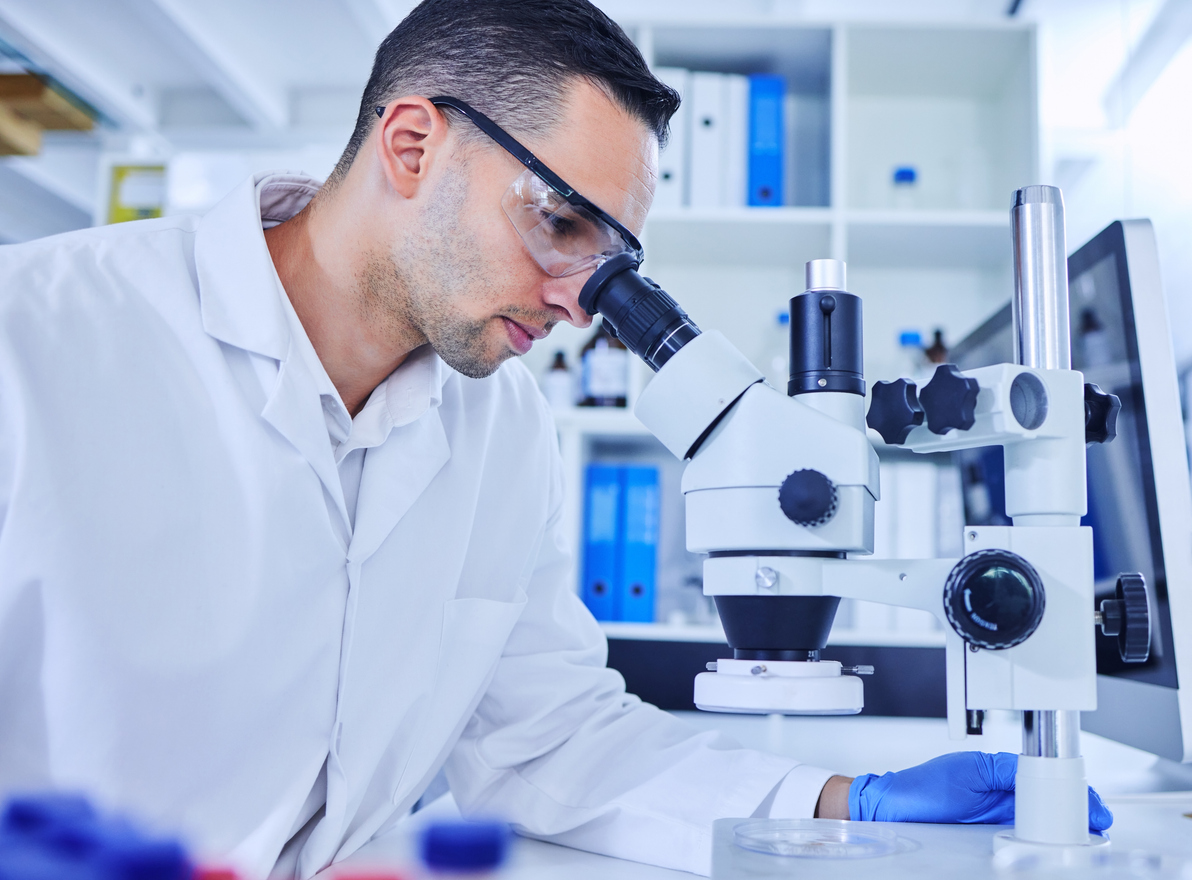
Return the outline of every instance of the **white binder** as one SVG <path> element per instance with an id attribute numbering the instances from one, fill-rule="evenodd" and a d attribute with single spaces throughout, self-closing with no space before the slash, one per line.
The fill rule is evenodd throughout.
<path id="1" fill-rule="evenodd" d="M 677 91 L 682 99 L 681 105 L 670 121 L 670 137 L 667 146 L 660 151 L 659 160 L 658 179 L 653 204 L 657 208 L 678 208 L 690 203 L 687 192 L 689 156 L 688 142 L 691 95 L 691 73 L 683 68 L 661 67 L 654 70 L 657 78 Z"/>
<path id="2" fill-rule="evenodd" d="M 699 208 L 720 207 L 725 203 L 725 142 L 724 129 L 726 122 L 724 115 L 727 103 L 727 78 L 722 73 L 691 72 L 691 102 L 689 119 L 690 133 L 690 173 L 688 182 L 691 206 Z"/>
<path id="3" fill-rule="evenodd" d="M 724 98 L 725 102 L 724 118 L 726 123 L 722 130 L 724 138 L 724 177 L 722 205 L 732 207 L 747 205 L 748 184 L 749 80 L 747 76 L 731 74 L 725 76 Z"/>

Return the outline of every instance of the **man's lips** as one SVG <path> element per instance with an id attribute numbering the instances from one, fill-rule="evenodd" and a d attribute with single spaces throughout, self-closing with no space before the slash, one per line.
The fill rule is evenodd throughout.
<path id="1" fill-rule="evenodd" d="M 526 354 L 531 348 L 534 341 L 545 337 L 549 331 L 529 325 L 522 324 L 502 315 L 508 335 L 514 348 L 521 354 Z"/>

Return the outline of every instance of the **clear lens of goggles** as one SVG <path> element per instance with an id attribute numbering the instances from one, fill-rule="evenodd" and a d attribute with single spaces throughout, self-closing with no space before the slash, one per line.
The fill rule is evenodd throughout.
<path id="1" fill-rule="evenodd" d="M 571 205 L 532 171 L 526 170 L 513 183 L 502 198 L 502 207 L 532 256 L 547 273 L 554 277 L 562 277 L 597 267 L 618 253 L 633 253 L 618 232 L 586 209 Z"/>

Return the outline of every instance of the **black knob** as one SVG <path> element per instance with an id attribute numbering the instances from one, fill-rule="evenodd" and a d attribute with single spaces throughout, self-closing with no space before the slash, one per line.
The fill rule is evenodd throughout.
<path id="1" fill-rule="evenodd" d="M 1084 399 L 1086 423 L 1086 443 L 1109 443 L 1116 437 L 1116 421 L 1121 408 L 1120 399 L 1115 395 L 1102 391 L 1096 384 L 1086 383 L 1084 387 Z"/>
<path id="2" fill-rule="evenodd" d="M 830 479 L 821 472 L 809 468 L 792 472 L 784 480 L 779 490 L 779 503 L 784 514 L 791 520 L 800 526 L 813 527 L 823 525 L 833 517 L 837 509 L 838 497 L 837 489 Z"/>
<path id="3" fill-rule="evenodd" d="M 1143 663 L 1149 658 L 1150 633 L 1149 603 L 1144 578 L 1139 572 L 1119 575 L 1116 587 L 1116 598 L 1103 600 L 1100 605 L 1102 632 L 1106 637 L 1117 637 L 1119 652 L 1124 663 Z"/>
<path id="4" fill-rule="evenodd" d="M 1031 564 L 1017 554 L 1003 550 L 984 550 L 965 556 L 951 571 L 944 587 L 944 608 L 950 624 L 966 643 L 977 647 L 996 650 L 1012 647 L 1025 641 L 1037 628 L 1044 614 L 1045 598 L 1042 580 Z"/>
<path id="5" fill-rule="evenodd" d="M 919 394 L 919 400 L 926 414 L 927 425 L 931 432 L 942 435 L 953 429 L 968 430 L 975 425 L 975 411 L 979 390 L 978 380 L 963 375 L 955 365 L 943 364 L 937 367 L 932 378 Z"/>
<path id="6" fill-rule="evenodd" d="M 879 381 L 873 385 L 871 403 L 866 418 L 866 424 L 879 433 L 888 445 L 903 445 L 914 427 L 922 425 L 924 421 L 924 408 L 919 404 L 916 383 L 905 379 L 899 379 L 892 382 Z"/>

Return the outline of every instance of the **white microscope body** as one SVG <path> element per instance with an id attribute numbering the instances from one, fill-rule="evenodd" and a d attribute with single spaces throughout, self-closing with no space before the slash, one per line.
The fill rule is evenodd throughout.
<path id="1" fill-rule="evenodd" d="M 997 445 L 1005 449 L 1006 510 L 1014 525 L 966 527 L 961 559 L 873 560 L 874 505 L 880 493 L 878 457 L 867 438 L 861 358 L 861 300 L 846 291 L 844 263 L 823 259 L 808 263 L 808 291 L 791 300 L 791 382 L 785 394 L 763 383 L 761 373 L 718 332 L 700 333 L 654 283 L 614 265 L 592 277 L 579 300 L 591 313 L 599 310 L 627 344 L 658 371 L 635 406 L 638 417 L 676 457 L 690 460 L 683 477 L 689 551 L 705 554 L 704 593 L 714 597 L 734 656 L 695 679 L 695 704 L 705 710 L 746 713 L 853 714 L 863 708 L 862 670 L 819 659 L 841 596 L 925 610 L 939 618 L 946 634 L 947 712 L 950 735 L 958 739 L 979 731 L 985 709 L 1023 711 L 1023 749 L 1017 769 L 1014 831 L 999 835 L 999 844 L 1082 847 L 1106 845 L 1107 839 L 1088 832 L 1087 784 L 1079 748 L 1079 712 L 1096 709 L 1095 623 L 1114 635 L 1128 616 L 1135 637 L 1147 610 L 1120 599 L 1094 611 L 1092 530 L 1079 524 L 1086 511 L 1085 439 L 1112 439 L 1116 402 L 1071 370 L 1062 199 L 1052 187 L 1028 187 L 1016 193 L 1014 210 L 1016 361 L 963 373 L 946 364 L 921 391 L 905 380 L 875 385 L 868 421 L 887 441 L 923 453 Z"/>

